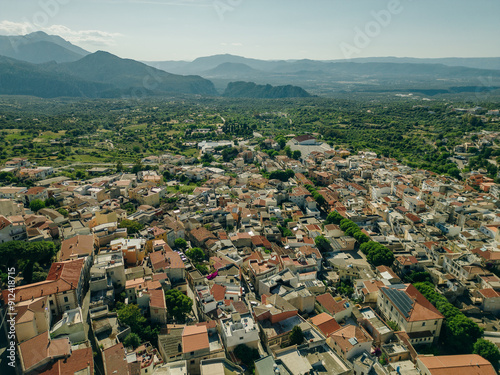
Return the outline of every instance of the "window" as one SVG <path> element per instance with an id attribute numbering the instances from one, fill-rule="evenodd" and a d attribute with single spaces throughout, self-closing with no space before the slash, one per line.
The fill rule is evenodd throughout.
<path id="1" fill-rule="evenodd" d="M 194 356 L 194 351 L 190 352 L 191 357 L 193 354 Z"/>
<path id="2" fill-rule="evenodd" d="M 190 364 L 194 364 L 195 362 L 195 360 L 191 360 L 190 363 Z"/>
<path id="3" fill-rule="evenodd" d="M 436 322 L 435 320 L 434 325 L 437 325 L 437 321 Z"/>
<path id="4" fill-rule="evenodd" d="M 67 296 L 64 297 L 64 302 L 68 302 L 69 300 Z"/>
<path id="5" fill-rule="evenodd" d="M 424 322 L 423 321 L 422 326 L 425 326 L 426 323 Z"/>
<path id="6" fill-rule="evenodd" d="M 245 337 L 240 337 L 240 340 L 243 340 L 244 338 Z"/>

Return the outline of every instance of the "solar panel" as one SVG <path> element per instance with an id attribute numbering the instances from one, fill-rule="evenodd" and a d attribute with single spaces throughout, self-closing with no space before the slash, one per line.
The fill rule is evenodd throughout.
<path id="1" fill-rule="evenodd" d="M 413 300 L 402 290 L 392 288 L 388 288 L 384 290 L 386 295 L 401 313 L 407 318 L 409 317 L 412 309 L 413 304 Z"/>

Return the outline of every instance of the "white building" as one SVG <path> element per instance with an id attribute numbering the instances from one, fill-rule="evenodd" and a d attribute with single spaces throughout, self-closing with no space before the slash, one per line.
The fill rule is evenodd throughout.
<path id="1" fill-rule="evenodd" d="M 221 322 L 221 336 L 226 348 L 230 351 L 240 344 L 244 344 L 257 350 L 259 341 L 260 342 L 258 325 L 254 321 L 250 314 L 245 314 L 241 316 L 239 313 L 233 313 L 231 319 L 226 320 Z"/>
<path id="2" fill-rule="evenodd" d="M 412 284 L 397 284 L 379 288 L 379 297 L 377 303 L 377 307 L 379 311 L 387 320 L 391 320 L 407 333 L 412 344 L 432 344 L 434 340 L 439 337 L 444 317 Z"/>

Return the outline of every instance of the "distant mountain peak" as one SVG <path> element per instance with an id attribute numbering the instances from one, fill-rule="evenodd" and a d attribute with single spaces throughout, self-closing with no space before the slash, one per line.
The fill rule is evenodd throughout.
<path id="1" fill-rule="evenodd" d="M 37 64 L 53 61 L 60 63 L 65 62 L 75 61 L 89 54 L 89 52 L 69 42 L 57 35 L 50 35 L 43 31 L 36 31 L 25 35 L 11 36 L 0 36 L 0 54 L 12 58 L 19 60 Z"/>
<path id="2" fill-rule="evenodd" d="M 271 86 L 270 84 L 262 85 L 258 85 L 253 82 L 241 82 L 230 82 L 227 87 L 223 95 L 224 97 L 243 98 L 251 98 L 272 99 L 287 98 L 308 97 L 312 96 L 309 93 L 300 87 L 291 85 L 281 86 Z"/>
<path id="3" fill-rule="evenodd" d="M 39 35 L 44 36 L 48 36 L 50 35 L 45 32 L 40 30 L 41 31 L 35 31 L 25 35 L 26 36 L 35 36 Z"/>

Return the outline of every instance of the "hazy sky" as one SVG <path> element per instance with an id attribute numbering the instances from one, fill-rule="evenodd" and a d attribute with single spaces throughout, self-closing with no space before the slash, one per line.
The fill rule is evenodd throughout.
<path id="1" fill-rule="evenodd" d="M 197 57 L 225 53 L 264 59 L 337 59 L 355 57 L 390 56 L 427 57 L 500 57 L 500 0 L 254 0 L 0 0 L 0 35 L 17 35 L 39 30 L 58 35 L 92 52 L 101 49 L 124 57 L 142 60 L 191 60 Z"/>

